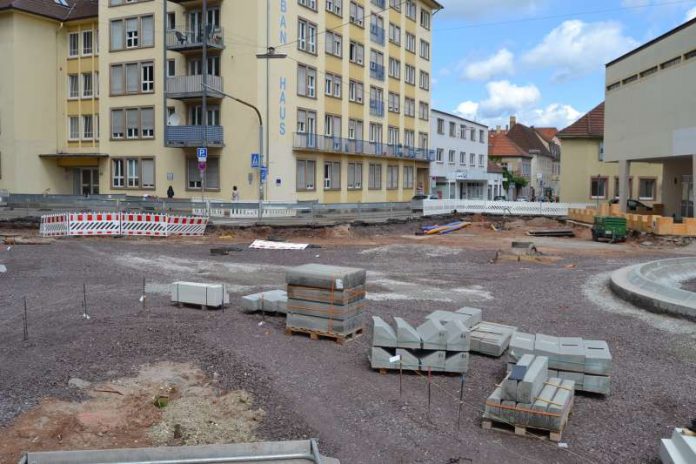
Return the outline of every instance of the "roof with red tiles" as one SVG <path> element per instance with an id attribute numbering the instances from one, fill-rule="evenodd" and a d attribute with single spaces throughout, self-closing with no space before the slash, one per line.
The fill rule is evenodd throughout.
<path id="1" fill-rule="evenodd" d="M 494 157 L 519 157 L 529 158 L 533 157 L 515 143 L 506 133 L 491 131 L 489 134 L 489 156 Z"/>
<path id="2" fill-rule="evenodd" d="M 603 138 L 604 134 L 604 102 L 602 102 L 588 113 L 584 115 L 574 123 L 559 132 L 558 137 L 562 139 L 565 138 Z"/>

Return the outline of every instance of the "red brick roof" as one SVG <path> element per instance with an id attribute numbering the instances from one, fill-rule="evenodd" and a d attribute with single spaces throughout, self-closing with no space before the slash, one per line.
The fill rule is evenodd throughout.
<path id="1" fill-rule="evenodd" d="M 535 129 L 519 123 L 517 123 L 508 131 L 507 136 L 518 146 L 528 154 L 537 153 L 540 155 L 551 157 L 552 155 L 547 146 L 543 143 Z"/>
<path id="2" fill-rule="evenodd" d="M 558 138 L 603 138 L 604 130 L 604 102 L 603 102 L 583 116 L 574 123 L 558 133 Z"/>
<path id="3" fill-rule="evenodd" d="M 491 131 L 489 134 L 489 157 L 519 157 L 530 158 L 533 156 L 530 155 L 513 141 L 506 133 Z"/>
<path id="4" fill-rule="evenodd" d="M 80 19 L 98 16 L 98 0 L 66 0 L 65 2 L 68 6 L 62 5 L 53 0 L 0 0 L 0 10 L 15 9 L 61 21 Z"/>
<path id="5" fill-rule="evenodd" d="M 536 127 L 535 129 L 544 140 L 548 142 L 552 142 L 554 137 L 556 136 L 558 132 L 559 132 L 557 128 L 551 127 Z"/>

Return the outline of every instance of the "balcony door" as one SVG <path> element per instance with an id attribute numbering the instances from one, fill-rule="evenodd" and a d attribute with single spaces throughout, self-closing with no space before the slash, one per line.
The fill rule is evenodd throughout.
<path id="1" fill-rule="evenodd" d="M 79 195 L 99 195 L 99 170 L 96 168 L 78 168 L 74 170 L 74 194 Z"/>

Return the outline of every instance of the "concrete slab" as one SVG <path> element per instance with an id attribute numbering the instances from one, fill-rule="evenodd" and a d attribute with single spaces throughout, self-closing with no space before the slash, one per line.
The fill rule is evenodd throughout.
<path id="1" fill-rule="evenodd" d="M 445 371 L 446 362 L 446 353 L 443 349 L 443 351 L 439 351 L 425 352 L 419 357 L 420 361 L 420 369 L 423 371 L 427 371 L 430 369 L 433 371 Z"/>
<path id="2" fill-rule="evenodd" d="M 492 394 L 487 398 L 485 407 L 484 408 L 484 418 L 498 420 L 501 411 L 499 406 L 500 406 L 502 399 L 502 387 L 496 387 Z"/>
<path id="3" fill-rule="evenodd" d="M 585 372 L 590 374 L 601 375 L 610 375 L 612 364 L 612 356 L 609 350 L 609 346 L 605 341 L 599 340 L 584 340 L 585 356 Z"/>
<path id="4" fill-rule="evenodd" d="M 440 322 L 435 319 L 427 319 L 424 323 L 418 326 L 416 330 L 421 340 L 423 350 L 424 349 L 439 350 L 446 350 L 447 346 L 447 332 L 444 326 Z"/>
<path id="5" fill-rule="evenodd" d="M 259 311 L 262 309 L 261 293 L 244 296 L 242 298 L 241 311 L 247 313 L 251 313 Z"/>
<path id="6" fill-rule="evenodd" d="M 287 314 L 287 309 L 288 297 L 286 292 L 283 290 L 270 290 L 262 293 L 262 303 L 264 311 L 279 314 Z"/>
<path id="7" fill-rule="evenodd" d="M 544 356 L 535 357 L 524 376 L 523 380 L 517 382 L 517 402 L 526 403 L 533 403 L 541 391 L 548 377 L 548 358 Z"/>
<path id="8" fill-rule="evenodd" d="M 513 401 L 517 401 L 517 396 L 518 380 L 511 378 L 511 374 L 507 374 L 501 383 L 502 391 L 502 399 L 507 400 Z"/>
<path id="9" fill-rule="evenodd" d="M 439 321 L 445 325 L 450 322 L 456 320 L 461 322 L 468 328 L 472 327 L 471 320 L 471 316 L 464 314 L 460 314 L 455 312 L 440 310 L 436 310 L 426 316 L 426 319 L 435 319 Z"/>
<path id="10" fill-rule="evenodd" d="M 373 315 L 373 338 L 372 345 L 379 347 L 390 347 L 394 348 L 397 347 L 397 338 L 396 333 L 392 327 L 381 318 Z"/>
<path id="11" fill-rule="evenodd" d="M 397 334 L 397 346 L 401 348 L 420 349 L 422 345 L 420 337 L 416 329 L 403 319 L 398 317 L 394 318 L 397 328 L 396 332 Z"/>
<path id="12" fill-rule="evenodd" d="M 287 271 L 286 276 L 286 283 L 290 285 L 338 290 L 342 290 L 357 287 L 366 283 L 366 272 L 364 269 L 332 266 L 311 263 L 296 267 Z"/>
<path id="13" fill-rule="evenodd" d="M 170 289 L 171 302 L 219 308 L 229 303 L 229 295 L 225 288 L 224 284 L 203 283 L 178 281 L 171 284 Z"/>
<path id="14" fill-rule="evenodd" d="M 455 352 L 453 353 L 447 353 L 445 361 L 445 372 L 456 373 L 464 373 L 468 372 L 469 356 L 468 352 Z"/>
<path id="15" fill-rule="evenodd" d="M 334 290 L 319 288 L 308 287 L 292 285 L 287 285 L 287 293 L 288 297 L 293 299 L 327 303 L 338 305 L 345 305 L 365 298 L 366 293 L 364 284 L 353 288 L 341 290 Z"/>
<path id="16" fill-rule="evenodd" d="M 537 355 L 545 356 L 553 359 L 557 359 L 560 349 L 560 342 L 558 337 L 541 334 L 536 334 L 535 339 L 534 353 Z"/>
<path id="17" fill-rule="evenodd" d="M 470 333 L 471 343 L 470 351 L 497 357 L 501 356 L 508 346 L 513 333 L 512 327 L 493 323 L 483 322 L 474 327 Z"/>
<path id="18" fill-rule="evenodd" d="M 559 337 L 559 352 L 557 357 L 549 362 L 550 366 L 555 369 L 580 372 L 584 372 L 585 364 L 585 351 L 582 338 L 576 337 Z"/>
<path id="19" fill-rule="evenodd" d="M 473 327 L 478 324 L 482 322 L 482 310 L 477 308 L 469 307 L 462 307 L 456 311 L 456 313 L 463 314 L 469 316 L 469 323 L 468 327 Z"/>
<path id="20" fill-rule="evenodd" d="M 341 335 L 345 335 L 363 327 L 364 323 L 363 314 L 343 320 L 330 319 L 326 318 L 310 316 L 298 314 L 288 313 L 287 320 L 287 328 L 293 328 L 310 330 L 328 333 L 335 333 Z"/>
<path id="21" fill-rule="evenodd" d="M 509 346 L 509 354 L 515 361 L 521 358 L 525 354 L 534 354 L 534 349 L 535 335 L 521 332 L 515 332 L 511 338 Z"/>
<path id="22" fill-rule="evenodd" d="M 314 302 L 302 300 L 288 299 L 287 304 L 287 310 L 289 313 L 340 320 L 343 320 L 354 317 L 363 312 L 367 304 L 366 300 L 361 300 L 345 305 L 339 306 L 337 305 L 333 306 L 329 304 L 318 302 Z"/>
<path id="23" fill-rule="evenodd" d="M 409 350 L 401 348 L 397 348 L 396 355 L 399 355 L 401 358 L 401 366 L 403 366 L 403 369 L 420 370 L 420 359 Z"/>
<path id="24" fill-rule="evenodd" d="M 448 352 L 468 352 L 470 349 L 470 332 L 466 325 L 459 320 L 453 320 L 445 325 L 445 329 L 447 333 L 447 337 L 446 348 Z"/>
<path id="25" fill-rule="evenodd" d="M 391 369 L 398 368 L 398 362 L 396 367 L 389 362 L 389 359 L 395 355 L 395 350 L 390 350 L 380 347 L 372 347 L 371 350 L 370 363 L 371 361 L 371 367 L 375 369 Z"/>
<path id="26" fill-rule="evenodd" d="M 606 395 L 610 394 L 610 376 L 597 376 L 588 374 L 584 374 L 583 383 L 579 389 L 576 385 L 576 389 L 588 392 L 601 394 Z"/>
<path id="27" fill-rule="evenodd" d="M 562 423 L 562 417 L 568 409 L 573 398 L 575 389 L 574 382 L 571 380 L 563 380 L 548 408 L 547 412 L 559 415 L 560 416 L 549 416 L 548 423 L 548 427 L 553 430 L 560 430 Z"/>
<path id="28" fill-rule="evenodd" d="M 510 378 L 517 381 L 519 380 L 523 380 L 526 373 L 535 358 L 535 356 L 531 354 L 524 354 L 516 364 L 512 366 Z"/>

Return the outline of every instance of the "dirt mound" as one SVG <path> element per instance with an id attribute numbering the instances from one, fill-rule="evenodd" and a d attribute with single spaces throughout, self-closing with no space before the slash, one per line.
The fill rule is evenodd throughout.
<path id="1" fill-rule="evenodd" d="M 550 228 L 557 227 L 560 225 L 559 221 L 553 219 L 541 217 L 537 217 L 527 221 L 527 226 L 532 227 L 538 227 L 536 228 L 546 227 Z"/>

